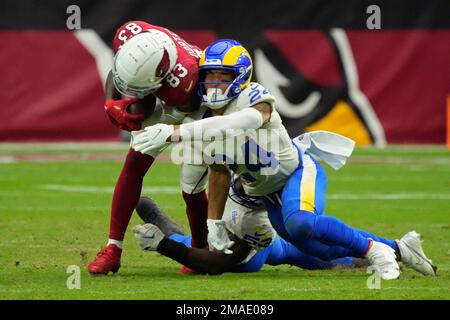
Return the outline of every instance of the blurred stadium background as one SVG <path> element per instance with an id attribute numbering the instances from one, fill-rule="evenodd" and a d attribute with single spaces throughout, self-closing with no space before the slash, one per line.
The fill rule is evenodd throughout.
<path id="1" fill-rule="evenodd" d="M 2 0 L 0 4 L 0 118 L 2 122 L 0 129 L 0 272 L 0 298 L 26 299 L 103 298 L 265 299 L 332 298 L 449 299 L 450 240 L 448 234 L 450 211 L 450 157 L 447 151 L 450 101 L 450 4 L 449 0 L 409 1 L 255 1 L 139 1 Z M 277 268 L 279 279 L 264 271 L 258 276 L 227 275 L 219 280 L 183 278 L 176 274 L 178 266 L 164 258 L 145 260 L 128 234 L 125 243 L 124 266 L 114 280 L 89 278 L 84 267 L 106 241 L 111 194 L 127 149 L 126 135 L 110 123 L 103 110 L 103 84 L 112 62 L 112 39 L 117 28 L 128 20 L 142 20 L 171 29 L 190 42 L 203 48 L 215 39 L 230 38 L 238 40 L 251 51 L 255 66 L 255 79 L 270 89 L 278 99 L 277 107 L 290 134 L 295 136 L 305 131 L 322 129 L 344 134 L 358 142 L 356 157 L 344 173 L 329 173 L 338 182 L 330 185 L 330 208 L 357 227 L 369 227 L 395 238 L 415 227 L 426 234 L 431 255 L 441 268 L 441 280 L 425 279 L 406 273 L 407 281 L 389 284 L 389 289 L 378 295 L 366 290 L 365 281 L 351 272 L 336 276 L 326 272 L 306 272 L 302 280 L 291 280 L 296 270 Z M 153 195 L 178 222 L 187 225 L 178 186 L 177 167 L 163 162 L 146 178 L 144 192 Z M 82 265 L 82 287 L 90 291 L 70 292 L 65 288 L 66 268 L 70 264 Z M 67 30 L 67 7 L 77 5 L 81 10 L 81 30 Z M 381 30 L 369 30 L 367 7 L 374 4 L 381 8 Z"/>
<path id="2" fill-rule="evenodd" d="M 270 89 L 278 97 L 278 108 L 291 135 L 319 128 L 345 134 L 357 141 L 359 145 L 412 144 L 446 144 L 446 103 L 450 90 L 450 25 L 448 1 L 317 1 L 313 0 L 272 2 L 246 1 L 145 1 L 139 0 L 117 1 L 23 1 L 5 0 L 1 2 L 0 21 L 2 48 L 0 55 L 1 85 L 0 99 L 3 105 L 0 116 L 4 120 L 0 130 L 0 142 L 75 141 L 117 141 L 120 133 L 109 122 L 103 111 L 103 83 L 112 61 L 112 39 L 117 28 L 127 20 L 143 20 L 172 29 L 190 42 L 203 48 L 217 38 L 235 38 L 251 50 L 255 65 L 255 79 Z M 67 31 L 67 8 L 75 3 L 81 9 L 81 30 Z M 366 24 L 371 14 L 366 13 L 368 6 L 378 3 L 381 13 L 381 30 L 368 30 Z"/>

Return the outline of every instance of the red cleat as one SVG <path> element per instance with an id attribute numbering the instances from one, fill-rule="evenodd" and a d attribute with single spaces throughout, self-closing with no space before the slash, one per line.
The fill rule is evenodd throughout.
<path id="1" fill-rule="evenodd" d="M 122 249 L 113 244 L 111 244 L 106 247 L 100 250 L 97 254 L 96 259 L 91 262 L 88 266 L 88 271 L 92 274 L 102 274 L 107 275 L 111 270 L 114 274 L 119 270 L 120 266 L 120 262 L 122 251 Z"/>
<path id="2" fill-rule="evenodd" d="M 203 273 L 189 268 L 185 266 L 182 266 L 180 270 L 179 271 L 180 274 L 187 274 L 196 275 L 203 274 Z"/>

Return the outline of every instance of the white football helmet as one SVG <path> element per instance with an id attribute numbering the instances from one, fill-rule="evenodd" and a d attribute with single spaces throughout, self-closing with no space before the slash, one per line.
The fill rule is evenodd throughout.
<path id="1" fill-rule="evenodd" d="M 276 235 L 276 231 L 272 226 L 268 216 L 267 210 L 260 201 L 257 201 L 241 194 L 237 194 L 233 189 L 230 189 L 229 196 L 226 202 L 222 219 L 225 220 L 227 229 L 256 250 L 261 250 L 271 245 L 275 239 Z"/>
<path id="2" fill-rule="evenodd" d="M 134 97 L 141 98 L 157 90 L 161 85 L 162 80 L 168 75 L 175 65 L 177 58 L 177 51 L 175 43 L 168 35 L 161 31 L 152 29 L 149 29 L 145 32 L 141 33 L 126 41 L 119 51 L 115 54 L 112 70 L 114 84 L 117 90 L 122 94 L 128 97 Z"/>

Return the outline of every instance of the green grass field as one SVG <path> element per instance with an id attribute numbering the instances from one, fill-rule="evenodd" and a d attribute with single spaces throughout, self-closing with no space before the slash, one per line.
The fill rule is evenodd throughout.
<path id="1" fill-rule="evenodd" d="M 368 230 L 390 238 L 396 238 L 413 229 L 424 235 L 424 250 L 439 268 L 437 278 L 426 277 L 404 268 L 400 279 L 393 281 L 382 281 L 380 290 L 368 290 L 366 283 L 368 276 L 365 269 L 354 270 L 308 271 L 288 266 L 265 266 L 260 272 L 251 274 L 225 274 L 220 276 L 182 275 L 178 273 L 180 266 L 167 258 L 140 250 L 129 228 L 125 239 L 122 267 L 117 274 L 108 276 L 90 276 L 85 267 L 107 240 L 112 190 L 121 168 L 121 162 L 126 152 L 126 146 L 110 146 L 106 148 L 79 146 L 27 146 L 5 145 L 0 147 L 0 299 L 294 299 L 450 299 L 450 153 L 443 147 L 417 148 L 357 149 L 345 168 L 336 172 L 328 168 L 329 178 L 327 213 L 335 216 L 355 227 Z M 145 179 L 144 193 L 152 196 L 171 217 L 188 228 L 182 199 L 178 187 L 178 167 L 170 163 L 157 162 Z M 81 289 L 69 290 L 65 284 L 69 276 L 67 269 L 71 264 L 81 267 Z M 130 226 L 141 223 L 134 215 Z"/>

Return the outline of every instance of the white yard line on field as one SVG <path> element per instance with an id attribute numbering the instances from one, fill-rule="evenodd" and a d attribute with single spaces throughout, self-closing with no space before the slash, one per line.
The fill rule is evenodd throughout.
<path id="1" fill-rule="evenodd" d="M 424 200 L 428 199 L 433 200 L 450 200 L 450 193 L 402 193 L 378 194 L 374 193 L 360 194 L 353 194 L 338 193 L 334 194 L 330 194 L 326 197 L 331 200 Z M 39 185 L 38 189 L 66 192 L 93 193 L 112 193 L 115 189 L 112 187 L 107 187 L 74 185 L 55 185 Z M 176 186 L 152 186 L 152 187 L 143 187 L 143 193 L 158 194 L 178 194 L 181 192 L 180 187 Z"/>
<path id="2" fill-rule="evenodd" d="M 0 156 L 0 164 L 16 163 L 15 162 L 17 161 L 15 157 L 11 156 Z"/>
<path id="3" fill-rule="evenodd" d="M 342 182 L 349 182 L 353 183 L 358 182 L 358 183 L 363 182 L 403 182 L 407 183 L 409 182 L 436 181 L 436 176 L 413 175 L 405 176 L 405 174 L 396 176 L 393 176 L 390 172 L 389 176 L 372 176 L 368 175 L 362 176 L 340 176 L 340 175 L 332 177 L 333 182 L 337 181 Z"/>
<path id="4" fill-rule="evenodd" d="M 72 143 L 69 142 L 65 143 L 0 143 L 0 152 L 13 152 L 22 151 L 26 152 L 65 151 L 126 151 L 129 147 L 129 143 L 112 142 L 92 143 L 80 143 L 74 142 Z"/>
<path id="5" fill-rule="evenodd" d="M 45 190 L 50 190 L 66 192 L 93 193 L 111 193 L 114 191 L 114 187 L 109 187 L 87 186 L 80 186 L 58 185 L 41 185 L 37 188 Z M 142 191 L 144 193 L 161 194 L 179 194 L 181 191 L 180 187 L 176 186 L 156 186 L 154 187 L 144 187 Z"/>
<path id="6" fill-rule="evenodd" d="M 433 200 L 450 200 L 450 194 L 444 193 L 407 193 L 385 194 L 378 194 L 371 193 L 367 194 L 331 194 L 327 196 L 328 199 L 335 200 L 428 200 L 426 199 Z"/>

